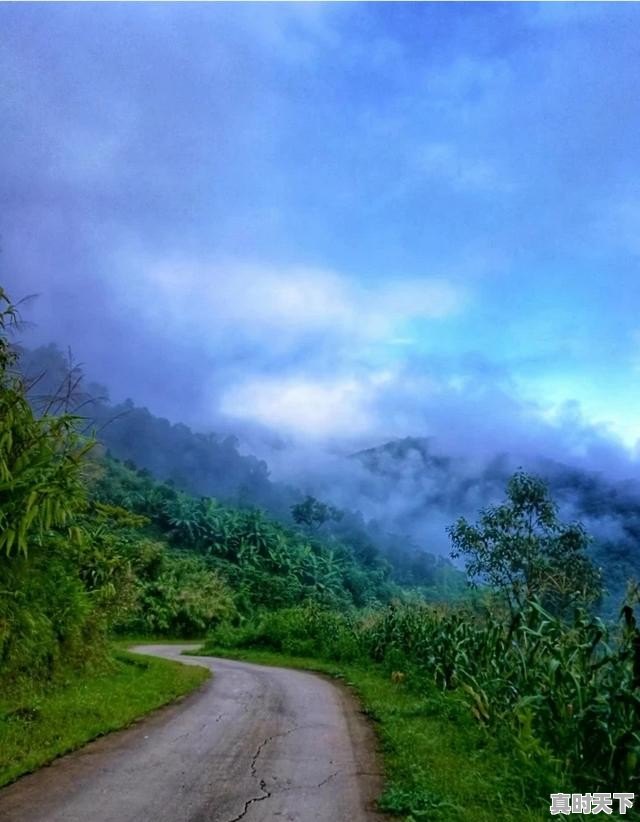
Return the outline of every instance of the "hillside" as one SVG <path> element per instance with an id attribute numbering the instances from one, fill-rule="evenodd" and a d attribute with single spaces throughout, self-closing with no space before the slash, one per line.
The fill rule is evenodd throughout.
<path id="1" fill-rule="evenodd" d="M 383 523 L 409 534 L 417 541 L 432 537 L 431 522 L 450 522 L 458 516 L 473 516 L 480 508 L 496 504 L 510 475 L 518 465 L 505 453 L 483 464 L 440 454 L 430 439 L 408 437 L 355 453 L 350 459 L 366 470 L 358 472 L 360 494 L 393 513 Z M 602 567 L 607 597 L 604 604 L 605 614 L 614 616 L 629 579 L 640 576 L 640 483 L 634 480 L 615 482 L 602 475 L 538 457 L 522 467 L 545 479 L 564 519 L 581 521 L 592 538 L 591 556 Z M 434 551 L 446 549 L 446 536 L 443 528 L 439 541 L 425 544 Z"/>
<path id="2" fill-rule="evenodd" d="M 86 380 L 81 367 L 76 365 L 53 344 L 33 350 L 20 349 L 20 367 L 29 387 L 29 398 L 35 409 L 70 410 L 80 416 L 80 427 L 87 432 L 93 431 L 110 456 L 137 472 L 148 472 L 153 479 L 195 497 L 212 498 L 230 508 L 242 510 L 261 509 L 287 528 L 293 526 L 291 506 L 302 503 L 307 495 L 301 489 L 271 479 L 267 464 L 253 456 L 240 454 L 237 439 L 192 431 L 188 426 L 155 416 L 149 409 L 137 406 L 131 399 L 115 405 L 109 402 L 107 389 Z M 389 578 L 396 585 L 418 588 L 433 599 L 457 598 L 464 595 L 464 577 L 446 557 L 430 552 L 405 530 L 381 525 L 381 519 L 366 518 L 354 507 L 341 508 L 339 517 L 323 523 L 314 533 L 314 537 L 347 546 L 365 565 L 383 561 L 388 567 Z"/>
<path id="3" fill-rule="evenodd" d="M 362 556 L 379 555 L 391 565 L 391 580 L 400 585 L 421 586 L 437 599 L 458 595 L 462 581 L 447 558 L 450 544 L 445 529 L 460 515 L 469 516 L 498 500 L 509 477 L 519 464 L 506 452 L 484 462 L 440 453 L 429 438 L 407 437 L 357 452 L 345 460 L 341 476 L 298 478 L 327 499 L 348 499 L 349 505 L 341 507 L 341 519 L 323 524 L 321 534 L 346 544 Z M 55 345 L 21 352 L 21 368 L 33 386 L 29 393 L 36 408 L 54 396 L 83 416 L 87 430 L 94 429 L 110 455 L 136 469 L 148 470 L 157 481 L 166 482 L 190 495 L 212 497 L 233 508 L 261 508 L 286 526 L 292 526 L 291 507 L 303 501 L 306 495 L 293 485 L 272 480 L 266 461 L 240 453 L 238 439 L 191 431 L 188 426 L 161 418 L 130 400 L 115 405 L 109 402 L 106 388 L 86 381 L 80 367 L 73 364 Z M 640 567 L 640 484 L 633 480 L 613 482 L 602 475 L 538 457 L 522 467 L 546 480 L 565 520 L 581 520 L 592 537 L 591 555 L 603 570 L 607 592 L 602 611 L 612 617 L 630 578 L 637 578 Z"/>

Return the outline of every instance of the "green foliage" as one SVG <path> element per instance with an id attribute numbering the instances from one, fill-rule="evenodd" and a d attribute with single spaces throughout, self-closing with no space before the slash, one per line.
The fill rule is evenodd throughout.
<path id="1" fill-rule="evenodd" d="M 83 584 L 75 553 L 81 549 L 80 513 L 85 503 L 82 462 L 93 443 L 84 441 L 75 433 L 75 419 L 67 415 L 58 417 L 46 414 L 36 418 L 27 400 L 25 384 L 12 370 L 16 363 L 16 354 L 9 341 L 9 334 L 17 316 L 17 311 L 0 288 L 0 461 L 0 680 L 4 687 L 23 678 L 52 677 L 66 662 L 78 664 L 103 651 L 104 624 Z M 83 646 L 92 645 L 88 653 Z"/>
<path id="2" fill-rule="evenodd" d="M 182 556 L 169 551 L 163 543 L 144 540 L 135 545 L 135 555 L 132 559 L 135 578 L 134 604 L 130 611 L 115 625 L 118 630 L 128 633 L 189 637 L 200 636 L 221 620 L 230 618 L 236 613 L 231 593 L 220 577 L 197 556 Z"/>
<path id="3" fill-rule="evenodd" d="M 510 480 L 507 487 L 507 502 L 482 511 L 478 525 L 470 525 L 465 518 L 461 518 L 448 530 L 453 544 L 452 557 L 465 557 L 467 572 L 472 581 L 481 579 L 503 594 L 513 613 L 534 597 L 538 597 L 552 610 L 562 613 L 574 604 L 594 602 L 602 593 L 599 573 L 587 555 L 588 537 L 580 524 L 563 524 L 558 519 L 556 506 L 549 494 L 547 486 L 537 478 L 518 472 Z"/>
<path id="4" fill-rule="evenodd" d="M 69 525 L 69 537 L 77 540 L 79 535 L 72 522 L 73 516 L 82 504 L 84 496 L 80 467 L 82 459 L 92 446 L 92 442 L 83 442 L 75 433 L 75 418 L 69 415 L 36 417 L 27 400 L 25 387 L 21 379 L 11 370 L 16 361 L 16 356 L 9 343 L 8 334 L 17 317 L 16 310 L 0 288 L 0 551 L 9 556 L 18 553 L 26 555 L 29 544 L 41 545 L 52 529 Z"/>
<path id="5" fill-rule="evenodd" d="M 95 657 L 104 647 L 100 621 L 92 611 L 91 604 L 72 560 L 62 546 L 51 544 L 45 552 L 33 551 L 28 558 L 19 557 L 10 562 L 0 562 L 0 682 L 5 689 L 20 681 L 51 679 L 64 664 L 79 664 L 88 657 Z"/>
<path id="6" fill-rule="evenodd" d="M 292 518 L 295 523 L 304 526 L 310 530 L 314 530 L 319 528 L 330 520 L 339 521 L 342 519 L 343 513 L 334 507 L 320 501 L 313 497 L 308 495 L 303 501 L 292 506 L 291 509 Z"/>
<path id="7" fill-rule="evenodd" d="M 152 528 L 177 551 L 197 555 L 222 576 L 233 590 L 237 606 L 241 613 L 249 613 L 256 608 L 282 608 L 309 600 L 340 607 L 362 606 L 385 601 L 400 591 L 389 580 L 389 567 L 383 562 L 364 562 L 352 548 L 334 539 L 320 539 L 286 528 L 258 510 L 229 508 L 212 499 L 191 497 L 167 485 L 154 482 L 148 474 L 108 459 L 102 463 L 102 474 L 95 482 L 92 492 L 99 503 L 125 507 L 149 518 Z"/>
<path id="8" fill-rule="evenodd" d="M 177 551 L 149 528 L 150 519 L 114 504 L 93 499 L 86 514 L 84 526 L 90 547 L 80 552 L 78 560 L 86 587 L 100 599 L 100 610 L 115 631 L 129 633 L 189 637 L 201 635 L 223 618 L 229 619 L 236 613 L 232 594 L 218 573 L 204 558 L 192 552 Z M 113 465 L 101 461 L 93 472 L 102 476 L 102 489 L 112 481 Z"/>
<path id="9" fill-rule="evenodd" d="M 538 764 L 546 758 L 586 789 L 590 785 L 626 784 L 638 788 L 637 758 L 640 753 L 640 694 L 634 670 L 637 663 L 638 628 L 630 624 L 618 632 L 580 611 L 569 624 L 547 613 L 538 603 L 530 602 L 511 623 L 489 614 L 478 618 L 460 611 L 438 612 L 428 608 L 390 608 L 371 629 L 371 653 L 375 659 L 386 659 L 390 653 L 408 660 L 425 677 L 444 689 L 460 688 L 467 694 L 470 707 L 479 722 L 489 727 L 508 728 L 517 741 L 521 756 Z"/>
<path id="10" fill-rule="evenodd" d="M 237 648 L 260 647 L 291 655 L 312 656 L 330 660 L 351 662 L 363 658 L 364 648 L 354 613 L 339 613 L 312 602 L 304 605 L 278 611 L 266 611 L 238 626 L 222 624 L 210 634 L 208 642 L 216 647 Z"/>

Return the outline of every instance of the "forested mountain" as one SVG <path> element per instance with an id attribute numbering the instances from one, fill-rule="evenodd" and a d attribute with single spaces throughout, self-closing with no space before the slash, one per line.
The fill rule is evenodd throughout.
<path id="1" fill-rule="evenodd" d="M 15 323 L 16 311 L 0 289 L 0 474 L 0 684 L 18 688 L 25 679 L 46 680 L 69 666 L 104 657 L 105 641 L 113 631 L 187 635 L 202 634 L 220 619 L 242 619 L 261 611 L 310 603 L 345 610 L 375 606 L 397 599 L 420 598 L 430 584 L 440 595 L 462 590 L 460 572 L 433 559 L 414 569 L 416 591 L 404 589 L 394 577 L 407 577 L 407 568 L 395 568 L 369 539 L 362 523 L 309 497 L 294 505 L 289 525 L 282 524 L 255 505 L 229 505 L 207 494 L 188 494 L 174 479 L 159 483 L 149 470 L 111 457 L 100 442 L 83 435 L 82 428 L 99 428 L 100 416 L 113 412 L 106 401 L 82 399 L 80 372 L 73 369 L 57 387 L 53 370 L 25 378 L 38 356 L 24 363 L 5 335 Z M 220 474 L 228 465 L 216 466 L 219 453 L 230 453 L 230 464 L 255 466 L 257 460 L 243 460 L 232 445 L 218 450 L 214 439 L 193 434 L 184 426 L 174 426 L 132 406 L 119 416 L 121 441 L 163 449 L 163 433 L 170 450 L 180 441 L 185 451 L 198 450 Z M 58 351 L 49 347 L 42 352 L 63 370 Z M 57 406 L 75 409 L 75 413 L 61 413 Z M 328 521 L 335 523 L 336 532 L 327 529 Z M 178 466 L 188 472 L 189 461 Z"/>
<path id="2" fill-rule="evenodd" d="M 441 588 L 448 593 L 459 590 L 460 582 L 447 558 L 449 547 L 446 527 L 459 515 L 470 515 L 498 500 L 510 475 L 519 466 L 508 453 L 483 462 L 441 454 L 428 438 L 408 437 L 355 453 L 345 461 L 337 495 L 335 477 L 310 479 L 304 484 L 331 500 L 333 494 L 350 504 L 342 505 L 341 518 L 320 525 L 323 534 L 351 545 L 363 556 L 379 554 L 391 563 L 396 583 Z M 192 495 L 213 497 L 231 506 L 262 508 L 285 524 L 291 524 L 291 507 L 306 497 L 300 489 L 271 479 L 267 463 L 253 456 L 241 454 L 237 438 L 195 432 L 182 423 L 172 423 L 129 401 L 111 405 L 106 388 L 85 381 L 81 370 L 53 344 L 33 350 L 21 350 L 21 367 L 31 385 L 30 398 L 36 407 L 50 403 L 51 398 L 82 415 L 112 456 Z M 608 597 L 604 612 L 609 612 L 622 596 L 628 580 L 640 576 L 640 485 L 637 481 L 613 482 L 604 476 L 538 457 L 522 467 L 545 478 L 564 518 L 581 520 L 592 537 L 591 554 L 602 568 Z"/>
<path id="3" fill-rule="evenodd" d="M 382 522 L 412 535 L 416 540 L 433 538 L 432 522 L 449 522 L 461 514 L 469 516 L 480 509 L 499 500 L 506 482 L 518 465 L 508 454 L 501 454 L 483 464 L 438 453 L 430 439 L 408 437 L 352 454 L 351 461 L 366 470 L 357 472 L 359 494 L 377 504 L 382 512 L 391 511 L 390 519 Z M 640 483 L 633 479 L 615 482 L 602 475 L 538 457 L 521 466 L 545 479 L 564 519 L 581 521 L 592 538 L 591 554 L 602 570 L 610 609 L 616 607 L 623 595 L 628 580 L 640 577 Z M 437 550 L 446 544 L 446 535 L 443 528 L 440 543 L 427 542 L 430 548 Z"/>
<path id="4" fill-rule="evenodd" d="M 30 401 L 36 409 L 69 410 L 81 416 L 80 426 L 87 432 L 93 431 L 110 456 L 125 463 L 130 469 L 147 471 L 158 481 L 194 496 L 213 498 L 224 504 L 241 509 L 261 508 L 286 525 L 292 525 L 291 508 L 304 501 L 307 495 L 298 488 L 270 479 L 267 463 L 253 456 L 240 454 L 238 439 L 195 432 L 186 425 L 155 416 L 149 409 L 137 406 L 130 400 L 115 405 L 109 402 L 107 388 L 85 380 L 81 367 L 77 365 L 54 344 L 32 350 L 20 349 L 20 366 L 29 387 Z M 316 524 L 318 536 L 348 545 L 365 564 L 381 558 L 389 564 L 391 579 L 397 584 L 428 589 L 431 596 L 448 598 L 459 595 L 463 589 L 463 577 L 445 556 L 433 554 L 402 530 L 382 525 L 379 519 L 367 519 L 354 507 L 342 507 L 339 516 Z"/>
<path id="5" fill-rule="evenodd" d="M 85 417 L 87 429 L 96 431 L 98 437 L 116 458 L 133 462 L 136 466 L 147 469 L 162 481 L 170 481 L 189 493 L 209 495 L 232 501 L 275 505 L 266 464 L 252 456 L 244 456 L 239 453 L 237 439 L 193 432 L 188 426 L 155 416 L 146 408 L 137 406 L 129 399 L 122 403 L 111 404 L 107 389 L 94 383 L 85 382 L 81 367 L 77 365 L 54 344 L 33 350 L 21 349 L 21 367 L 28 383 L 32 384 L 29 395 L 36 408 L 46 406 L 56 396 L 55 405 L 65 404 L 68 409 Z"/>

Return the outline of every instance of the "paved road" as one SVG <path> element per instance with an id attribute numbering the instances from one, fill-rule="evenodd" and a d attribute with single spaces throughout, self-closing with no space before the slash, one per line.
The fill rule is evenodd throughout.
<path id="1" fill-rule="evenodd" d="M 372 734 L 349 693 L 322 678 L 309 673 L 204 657 L 179 657 L 184 646 L 138 646 L 137 651 L 213 668 L 215 676 L 204 687 L 177 704 L 161 710 L 129 729 L 108 735 L 0 791 L 0 821 L 5 822 L 239 822 L 370 822 L 384 819 L 372 809 L 380 788 Z"/>

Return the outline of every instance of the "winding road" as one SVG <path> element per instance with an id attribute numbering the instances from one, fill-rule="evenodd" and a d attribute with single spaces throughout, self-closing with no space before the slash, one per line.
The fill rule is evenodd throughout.
<path id="1" fill-rule="evenodd" d="M 179 656 L 187 646 L 153 645 L 135 647 L 137 652 L 209 667 L 215 676 L 192 695 L 149 716 L 131 728 L 107 735 L 0 791 L 0 821 L 5 822 L 240 822 L 368 822 L 385 819 L 373 809 L 382 784 L 374 753 L 375 738 L 348 691 L 319 676 L 304 672 L 207 657 Z"/>

